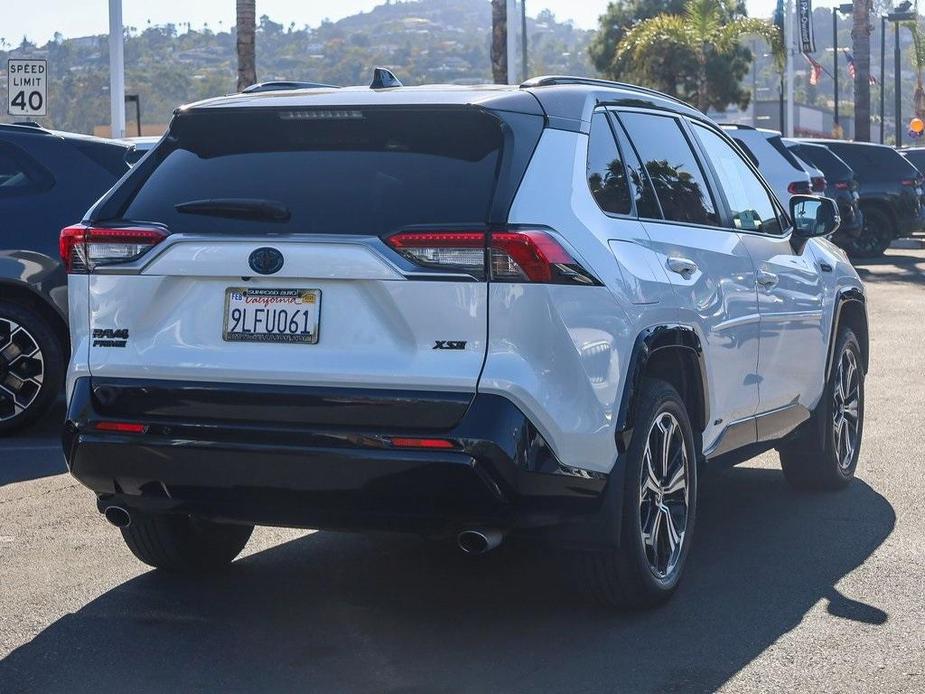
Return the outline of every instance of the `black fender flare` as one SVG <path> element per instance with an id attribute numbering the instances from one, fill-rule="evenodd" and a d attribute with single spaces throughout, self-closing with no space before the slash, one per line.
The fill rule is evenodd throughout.
<path id="1" fill-rule="evenodd" d="M 661 324 L 646 328 L 637 336 L 629 361 L 617 418 L 616 429 L 618 437 L 631 428 L 635 412 L 635 402 L 638 397 L 642 377 L 651 358 L 660 351 L 667 349 L 682 349 L 692 353 L 699 370 L 700 388 L 703 422 L 709 422 L 709 392 L 704 354 L 700 339 L 697 333 L 691 326 L 682 324 Z"/>
<path id="2" fill-rule="evenodd" d="M 869 368 L 869 346 L 868 323 L 866 304 L 866 298 L 862 290 L 856 287 L 849 287 L 839 290 L 835 298 L 835 303 L 828 345 L 825 372 L 826 382 L 830 376 L 833 365 L 837 335 L 846 314 L 846 309 L 849 305 L 859 307 L 864 322 L 864 334 L 857 335 L 861 347 L 863 367 L 866 375 Z"/>

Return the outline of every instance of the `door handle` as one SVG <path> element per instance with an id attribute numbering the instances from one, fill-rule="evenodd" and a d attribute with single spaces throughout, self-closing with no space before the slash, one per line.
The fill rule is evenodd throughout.
<path id="1" fill-rule="evenodd" d="M 680 275 L 686 280 L 698 270 L 698 266 L 693 260 L 681 257 L 671 256 L 667 258 L 667 265 L 668 269 Z"/>
<path id="2" fill-rule="evenodd" d="M 757 273 L 756 283 L 767 289 L 770 289 L 774 287 L 778 284 L 779 279 L 777 274 L 764 270 L 759 270 Z"/>

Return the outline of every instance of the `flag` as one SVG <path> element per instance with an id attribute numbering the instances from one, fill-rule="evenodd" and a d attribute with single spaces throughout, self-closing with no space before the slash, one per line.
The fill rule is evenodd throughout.
<path id="1" fill-rule="evenodd" d="M 852 54 L 846 49 L 844 49 L 845 58 L 848 64 L 848 74 L 851 79 L 856 79 L 856 69 L 855 60 Z M 869 84 L 873 86 L 877 85 L 880 83 L 873 74 L 869 74 Z"/>
<path id="2" fill-rule="evenodd" d="M 804 56 L 810 65 L 809 83 L 812 87 L 818 85 L 820 79 L 824 69 L 822 65 L 810 55 L 804 52 Z"/>

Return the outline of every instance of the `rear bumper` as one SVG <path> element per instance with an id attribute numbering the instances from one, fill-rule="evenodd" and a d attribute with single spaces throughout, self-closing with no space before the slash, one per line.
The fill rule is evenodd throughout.
<path id="1" fill-rule="evenodd" d="M 218 520 L 294 527 L 403 530 L 439 535 L 476 525 L 522 530 L 575 524 L 564 536 L 581 538 L 582 523 L 597 523 L 607 479 L 604 475 L 563 468 L 524 414 L 508 400 L 496 395 L 418 394 L 294 388 L 81 378 L 75 384 L 63 437 L 65 454 L 71 474 L 97 494 L 101 508 L 115 504 L 136 512 L 181 513 Z M 392 437 L 440 437 L 454 442 L 448 450 L 411 450 L 394 447 Z M 144 423 L 145 433 L 120 433 L 96 430 L 99 421 Z"/>

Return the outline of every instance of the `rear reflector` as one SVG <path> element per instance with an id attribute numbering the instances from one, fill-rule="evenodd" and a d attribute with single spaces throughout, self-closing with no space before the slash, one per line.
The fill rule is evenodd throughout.
<path id="1" fill-rule="evenodd" d="M 85 274 L 92 271 L 96 266 L 132 261 L 138 258 L 167 237 L 167 231 L 157 227 L 122 227 L 106 228 L 75 225 L 62 229 L 59 239 L 59 250 L 61 259 L 69 273 L 78 274 Z"/>
<path id="2" fill-rule="evenodd" d="M 105 431 L 125 433 L 144 433 L 147 427 L 143 424 L 124 422 L 100 421 L 102 422 L 97 422 L 93 425 L 96 430 Z"/>
<path id="3" fill-rule="evenodd" d="M 428 438 L 392 438 L 391 442 L 394 447 L 401 448 L 438 449 L 450 449 L 455 448 L 455 444 L 451 441 L 446 439 Z"/>
<path id="4" fill-rule="evenodd" d="M 443 272 L 461 272 L 478 279 L 485 279 L 486 252 L 489 258 L 488 267 L 491 281 L 595 285 L 599 283 L 576 259 L 572 253 L 552 234 L 542 230 L 503 229 L 489 232 L 445 231 L 400 232 L 385 239 L 386 243 L 415 264 Z"/>

